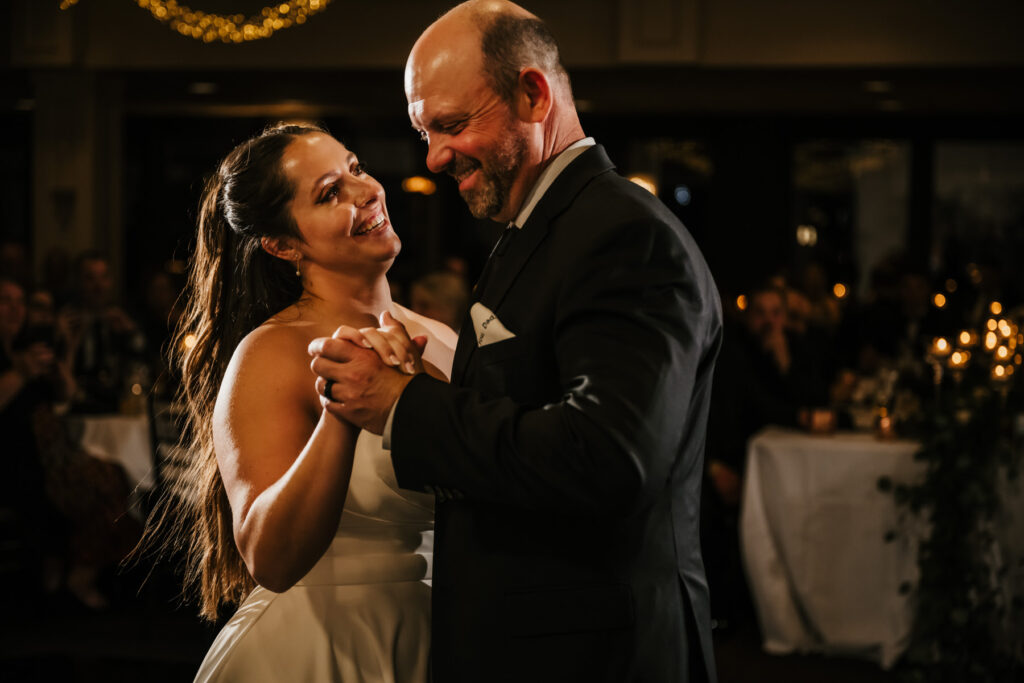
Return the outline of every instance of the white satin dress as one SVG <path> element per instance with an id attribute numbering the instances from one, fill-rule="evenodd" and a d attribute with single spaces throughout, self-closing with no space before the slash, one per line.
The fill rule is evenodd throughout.
<path id="1" fill-rule="evenodd" d="M 380 436 L 363 431 L 357 440 L 349 489 L 336 535 L 329 549 L 305 577 L 281 595 L 257 586 L 219 633 L 204 660 L 195 680 L 204 683 L 277 683 L 282 681 L 364 683 L 426 683 L 430 642 L 430 589 L 433 537 L 433 496 L 398 488 L 389 453 L 383 449 Z M 430 337 L 424 357 L 449 375 L 456 336 L 446 327 L 396 306 L 393 315 L 405 324 L 411 336 L 426 334 Z"/>

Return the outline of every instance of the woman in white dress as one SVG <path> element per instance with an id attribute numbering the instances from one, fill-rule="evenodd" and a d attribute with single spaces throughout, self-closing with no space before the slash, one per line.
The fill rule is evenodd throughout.
<path id="1" fill-rule="evenodd" d="M 431 496 L 400 489 L 379 436 L 361 431 L 323 411 L 307 356 L 308 343 L 345 325 L 343 335 L 373 348 L 398 371 L 448 374 L 456 339 L 451 329 L 393 304 L 385 275 L 401 247 L 390 223 L 382 189 L 345 146 L 315 126 L 279 125 L 240 145 L 226 157 L 204 191 L 196 249 L 187 292 L 188 312 L 177 340 L 193 459 L 180 507 L 163 518 L 183 513 L 181 538 L 190 559 L 189 576 L 198 590 L 202 614 L 212 620 L 225 605 L 240 604 L 202 662 L 196 681 L 268 681 L 423 682 L 428 676 L 433 501 Z M 416 342 L 390 326 L 391 316 L 405 325 Z"/>

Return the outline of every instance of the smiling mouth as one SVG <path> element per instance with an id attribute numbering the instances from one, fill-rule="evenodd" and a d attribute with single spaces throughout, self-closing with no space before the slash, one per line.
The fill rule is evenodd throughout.
<path id="1" fill-rule="evenodd" d="M 369 220 L 363 224 L 356 230 L 353 233 L 353 235 L 365 235 L 377 232 L 381 230 L 385 224 L 386 220 L 383 214 L 378 214 L 377 216 Z"/>

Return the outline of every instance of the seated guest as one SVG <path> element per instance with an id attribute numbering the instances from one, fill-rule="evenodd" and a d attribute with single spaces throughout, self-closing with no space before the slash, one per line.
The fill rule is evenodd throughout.
<path id="1" fill-rule="evenodd" d="M 746 608 L 746 589 L 739 558 L 737 515 L 748 439 L 757 431 L 768 425 L 825 429 L 831 426 L 830 413 L 813 409 L 827 403 L 827 378 L 822 376 L 816 351 L 805 343 L 806 339 L 787 330 L 786 291 L 771 283 L 759 286 L 748 294 L 748 306 L 739 325 L 726 333 L 716 368 L 709 419 L 706 464 L 708 479 L 705 489 L 702 514 L 704 550 L 712 596 L 712 613 L 719 624 L 742 617 Z"/>
<path id="2" fill-rule="evenodd" d="M 96 583 L 101 571 L 118 565 L 139 538 L 140 529 L 127 512 L 129 489 L 122 467 L 88 456 L 69 436 L 63 423 L 54 412 L 54 403 L 65 399 L 75 388 L 66 357 L 58 353 L 63 344 L 53 324 L 26 325 L 25 291 L 12 280 L 0 278 L 0 442 L 3 446 L 0 506 L 18 521 L 19 538 L 3 538 L 24 549 L 24 568 L 30 585 L 52 592 L 64 586 L 80 603 L 95 609 L 107 604 Z"/>
<path id="3" fill-rule="evenodd" d="M 141 313 L 139 322 L 146 341 L 146 360 L 149 376 L 153 381 L 152 390 L 157 397 L 164 400 L 171 400 L 176 393 L 179 381 L 177 369 L 169 362 L 170 354 L 169 346 L 182 314 L 183 310 L 179 302 L 182 285 L 179 275 L 163 270 L 157 270 L 149 277 L 144 290 L 144 300 L 140 309 Z"/>
<path id="4" fill-rule="evenodd" d="M 37 451 L 32 423 L 35 414 L 68 391 L 69 373 L 61 371 L 52 334 L 46 334 L 44 328 L 26 328 L 26 305 L 24 288 L 13 279 L 0 276 L 0 440 L 3 456 L 0 460 L 0 510 L 4 511 L 3 545 L 14 548 L 12 564 L 4 563 L 5 569 L 16 567 L 21 582 L 31 595 L 42 589 L 43 566 L 49 565 L 53 573 L 59 553 L 56 549 L 62 526 L 58 515 L 46 497 L 44 469 Z"/>
<path id="5" fill-rule="evenodd" d="M 935 336 L 950 335 L 959 330 L 950 310 L 933 306 L 933 290 L 930 285 L 928 273 L 924 268 L 896 254 L 880 266 L 872 279 L 872 292 L 867 303 L 851 326 L 858 333 L 858 356 L 853 364 L 861 373 L 871 374 L 884 365 L 899 364 L 903 359 L 919 359 Z"/>
<path id="6" fill-rule="evenodd" d="M 145 343 L 140 327 L 113 299 L 113 283 L 108 262 L 97 253 L 87 252 L 78 258 L 75 269 L 77 286 L 73 301 L 61 311 L 62 326 L 68 331 L 73 371 L 79 390 L 74 398 L 73 407 L 80 412 L 116 412 L 124 387 L 131 362 L 141 362 Z"/>

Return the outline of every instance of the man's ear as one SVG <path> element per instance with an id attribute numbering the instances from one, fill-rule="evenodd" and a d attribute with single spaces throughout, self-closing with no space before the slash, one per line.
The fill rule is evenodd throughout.
<path id="1" fill-rule="evenodd" d="M 538 123 L 546 119 L 552 107 L 552 94 L 551 85 L 544 73 L 534 67 L 526 67 L 521 70 L 518 77 L 518 83 L 519 87 L 517 92 L 516 111 L 518 117 L 525 122 Z"/>
<path id="2" fill-rule="evenodd" d="M 300 260 L 301 256 L 300 252 L 291 245 L 291 241 L 285 237 L 271 237 L 263 236 L 260 241 L 262 249 L 271 255 L 286 261 L 293 262 Z"/>

